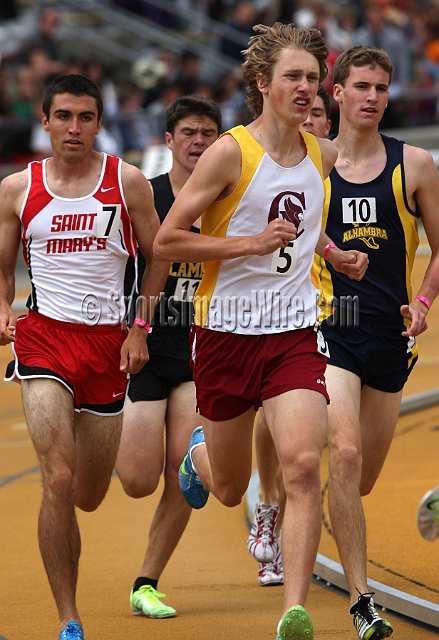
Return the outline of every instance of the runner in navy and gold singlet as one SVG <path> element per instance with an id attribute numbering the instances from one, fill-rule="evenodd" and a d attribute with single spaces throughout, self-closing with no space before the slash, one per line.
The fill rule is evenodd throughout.
<path id="1" fill-rule="evenodd" d="M 334 97 L 340 108 L 339 132 L 333 141 L 340 153 L 327 181 L 323 225 L 327 235 L 324 258 L 315 258 L 315 281 L 321 289 L 322 330 L 330 349 L 326 377 L 330 397 L 328 442 L 330 451 L 329 506 L 331 524 L 350 591 L 351 605 L 350 612 L 360 640 L 389 637 L 393 628 L 375 609 L 367 583 L 366 566 L 366 530 L 361 497 L 370 493 L 381 470 L 392 440 L 398 417 L 403 387 L 417 358 L 416 336 L 427 328 L 426 318 L 433 292 L 426 278 L 413 299 L 410 280 L 418 239 L 418 221 L 422 220 L 434 257 L 439 251 L 439 224 L 437 212 L 439 197 L 439 179 L 431 153 L 379 134 L 378 126 L 387 104 L 393 68 L 387 53 L 373 47 L 358 46 L 341 54 L 334 67 Z M 335 272 L 325 259 L 346 248 L 361 250 L 368 254 L 369 266 L 361 282 L 352 281 Z"/>
<path id="2" fill-rule="evenodd" d="M 402 324 L 400 306 L 411 301 L 410 275 L 418 242 L 418 221 L 421 214 L 408 205 L 405 189 L 405 171 L 403 155 L 404 142 L 382 135 L 387 160 L 383 171 L 374 179 L 360 184 L 346 181 L 334 167 L 326 183 L 327 193 L 323 219 L 323 227 L 330 238 L 339 248 L 354 249 L 368 253 L 369 265 L 362 281 L 353 281 L 335 270 L 321 258 L 317 259 L 323 273 L 319 273 L 323 287 L 322 307 L 333 297 L 338 301 L 356 294 L 359 298 L 358 308 L 362 320 L 384 315 Z"/>
<path id="3" fill-rule="evenodd" d="M 138 498 L 154 493 L 164 468 L 165 487 L 150 529 L 148 545 L 142 567 L 132 589 L 130 602 L 133 612 L 158 619 L 176 616 L 176 610 L 160 601 L 163 594 L 157 590 L 158 581 L 188 522 L 191 510 L 182 497 L 178 482 L 178 466 L 185 453 L 190 435 L 199 422 L 196 412 L 195 388 L 190 364 L 189 331 L 193 321 L 193 299 L 202 275 L 201 262 L 170 262 L 168 277 L 152 322 L 153 330 L 148 339 L 149 360 L 138 374 L 131 376 L 124 413 L 121 443 L 116 464 L 116 469 L 127 495 Z M 189 177 L 202 154 L 216 139 L 221 129 L 221 111 L 211 99 L 191 94 L 177 99 L 166 110 L 166 142 L 172 153 L 172 166 L 170 172 L 151 179 L 155 207 L 162 223 L 179 192 Z M 139 283 L 145 266 L 143 255 L 139 252 L 137 263 Z M 192 233 L 199 234 L 199 224 L 196 220 L 191 228 Z"/>
<path id="4" fill-rule="evenodd" d="M 363 384 L 385 392 L 400 392 L 417 360 L 417 345 L 414 336 L 404 336 L 405 326 L 399 307 L 412 299 L 410 276 L 418 243 L 418 222 L 420 214 L 409 206 L 405 192 L 405 170 L 403 158 L 403 142 L 381 135 L 385 147 L 386 163 L 383 170 L 376 178 L 364 183 L 348 182 L 334 168 L 326 183 L 326 200 L 323 218 L 323 228 L 337 247 L 361 250 L 368 254 L 369 266 L 362 280 L 355 281 L 336 271 L 320 257 L 316 257 L 315 266 L 321 286 L 322 331 L 329 342 L 330 357 L 328 364 L 345 368 L 359 376 Z"/>

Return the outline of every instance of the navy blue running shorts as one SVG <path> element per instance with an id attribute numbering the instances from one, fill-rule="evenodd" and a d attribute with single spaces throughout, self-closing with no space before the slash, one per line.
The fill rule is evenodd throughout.
<path id="1" fill-rule="evenodd" d="M 387 322 L 386 319 L 368 322 L 362 319 L 358 326 L 331 326 L 331 317 L 322 322 L 321 328 L 329 348 L 329 357 L 326 363 L 352 372 L 360 378 L 362 384 L 381 391 L 395 393 L 402 389 L 418 358 L 418 349 L 415 338 L 408 338 L 401 335 L 404 330 L 403 321 Z"/>

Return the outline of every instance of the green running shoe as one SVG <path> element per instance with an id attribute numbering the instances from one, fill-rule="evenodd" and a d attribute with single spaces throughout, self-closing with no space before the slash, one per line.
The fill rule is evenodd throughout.
<path id="1" fill-rule="evenodd" d="M 131 591 L 130 598 L 130 605 L 132 610 L 135 615 L 143 615 L 152 618 L 162 618 L 175 617 L 177 614 L 176 610 L 166 605 L 159 600 L 159 598 L 166 598 L 165 594 L 159 592 L 150 585 L 143 585 L 135 592 Z"/>
<path id="2" fill-rule="evenodd" d="M 313 640 L 314 636 L 313 626 L 310 618 L 303 606 L 297 605 L 289 609 L 283 617 L 278 626 L 277 635 L 276 640 Z"/>
<path id="3" fill-rule="evenodd" d="M 439 485 L 425 494 L 419 504 L 417 518 L 418 530 L 425 539 L 431 541 L 435 540 L 439 535 Z"/>

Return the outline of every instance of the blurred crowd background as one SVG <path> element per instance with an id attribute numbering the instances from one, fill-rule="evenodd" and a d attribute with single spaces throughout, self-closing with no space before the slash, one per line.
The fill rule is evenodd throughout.
<path id="1" fill-rule="evenodd" d="M 164 142 L 164 112 L 168 104 L 182 94 L 199 93 L 213 98 L 221 108 L 225 130 L 237 124 L 247 124 L 252 117 L 246 105 L 241 73 L 242 50 L 246 48 L 254 23 L 293 22 L 298 26 L 316 27 L 323 33 L 329 48 L 327 90 L 332 93 L 332 66 L 340 52 L 356 44 L 370 44 L 387 50 L 395 68 L 388 107 L 381 128 L 415 127 L 436 124 L 439 117 L 439 0 L 62 0 L 50 3 L 31 0 L 0 0 L 0 174 L 21 168 L 30 160 L 43 158 L 50 153 L 49 141 L 40 124 L 41 98 L 44 87 L 55 75 L 80 72 L 101 86 L 105 108 L 103 130 L 96 140 L 101 150 L 121 156 L 139 166 L 146 149 Z M 333 132 L 337 127 L 337 110 L 333 104 Z"/>

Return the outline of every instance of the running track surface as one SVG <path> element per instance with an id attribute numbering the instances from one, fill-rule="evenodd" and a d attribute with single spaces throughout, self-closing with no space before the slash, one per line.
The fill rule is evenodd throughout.
<path id="1" fill-rule="evenodd" d="M 130 589 L 142 562 L 149 526 L 160 494 L 137 501 L 125 497 L 115 476 L 103 505 L 93 514 L 78 513 L 83 544 L 79 578 L 78 601 L 87 640 L 128 640 L 142 638 L 150 640 L 197 640 L 208 636 L 213 639 L 274 640 L 276 625 L 282 609 L 283 587 L 262 588 L 257 585 L 257 564 L 246 551 L 245 505 L 228 510 L 211 497 L 205 509 L 194 513 L 182 541 L 160 580 L 159 588 L 167 594 L 166 601 L 179 611 L 176 619 L 154 620 L 132 615 L 128 603 Z M 41 492 L 38 464 L 24 423 L 19 386 L 0 382 L 0 615 L 0 640 L 46 640 L 58 638 L 57 616 L 38 550 L 36 528 Z M 439 483 L 439 406 L 403 417 L 399 421 L 394 442 L 383 472 L 372 495 L 364 499 L 368 528 L 369 576 L 374 579 L 439 604 L 439 540 L 432 543 L 424 541 L 417 532 L 415 518 L 418 503 L 424 492 Z M 357 638 L 348 609 L 348 601 L 341 592 L 336 593 L 313 583 L 306 606 L 314 622 L 316 640 L 353 640 Z M 405 396 L 439 387 L 439 305 L 437 301 L 429 317 L 430 330 L 420 338 L 420 359 L 405 390 Z M 429 640 L 438 637 L 436 632 L 412 624 L 387 612 L 386 616 L 393 622 L 395 640 Z M 330 522 L 326 519 L 323 526 L 320 552 L 338 562 L 338 557 L 330 529 Z M 428 260 L 422 257 L 416 260 L 415 287 Z M 10 348 L 2 348 L 0 354 L 2 372 L 10 356 Z M 323 485 L 327 477 L 326 452 L 322 467 Z M 324 517 L 328 516 L 324 499 Z"/>

